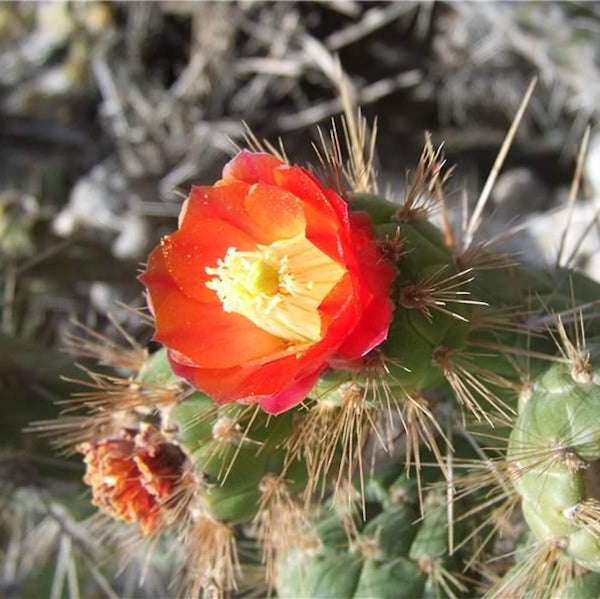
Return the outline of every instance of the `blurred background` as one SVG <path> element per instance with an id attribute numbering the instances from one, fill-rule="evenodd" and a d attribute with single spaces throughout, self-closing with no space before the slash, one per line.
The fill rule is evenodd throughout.
<path id="1" fill-rule="evenodd" d="M 591 127 L 580 196 L 573 209 L 564 257 L 600 280 L 600 136 L 595 133 L 600 107 L 600 2 L 360 2 L 349 0 L 313 2 L 0 2 L 0 598 L 71 597 L 171 597 L 174 591 L 167 586 L 178 560 L 169 550 L 123 555 L 131 545 L 91 532 L 89 499 L 81 482 L 81 461 L 56 452 L 38 432 L 23 430 L 29 423 L 53 418 L 61 408 L 54 403 L 86 388 L 85 357 L 76 359 L 67 351 L 69 338 L 84 325 L 109 339 L 123 339 L 122 329 L 145 346 L 153 332 L 139 310 L 145 305 L 136 276 L 159 236 L 173 230 L 183 195 L 192 183 L 211 184 L 249 132 L 278 146 L 280 138 L 292 162 L 317 162 L 312 146 L 342 108 L 339 90 L 340 64 L 353 100 L 370 122 L 378 120 L 377 168 L 383 185 L 401 198 L 406 171 L 415 168 L 428 130 L 455 170 L 447 189 L 448 202 L 458 215 L 464 197 L 473 205 L 532 77 L 539 81 L 493 193 L 481 235 L 494 236 L 517 225 L 521 232 L 509 245 L 522 260 L 540 264 L 554 259 L 567 215 L 567 199 L 576 156 L 587 127 Z"/>

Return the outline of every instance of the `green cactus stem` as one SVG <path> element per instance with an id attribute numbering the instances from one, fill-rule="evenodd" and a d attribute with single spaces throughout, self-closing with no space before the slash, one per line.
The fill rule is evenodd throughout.
<path id="1" fill-rule="evenodd" d="M 600 373 L 592 367 L 598 358 L 596 351 L 591 355 L 552 366 L 535 384 L 533 393 L 522 408 L 510 438 L 508 457 L 517 471 L 515 486 L 521 496 L 524 516 L 531 529 L 539 540 L 556 543 L 569 556 L 586 568 L 600 573 Z"/>
<path id="2" fill-rule="evenodd" d="M 368 481 L 365 491 L 367 502 L 367 519 L 363 522 L 347 506 L 331 505 L 323 509 L 321 515 L 281 560 L 279 564 L 277 580 L 277 593 L 283 599 L 294 597 L 350 599 L 364 597 L 418 599 L 428 597 L 457 597 L 466 589 L 448 570 L 457 566 L 458 556 L 448 557 L 448 523 L 445 500 L 436 490 L 426 495 L 424 519 L 419 522 L 419 498 L 415 481 L 409 479 L 395 467 Z"/>

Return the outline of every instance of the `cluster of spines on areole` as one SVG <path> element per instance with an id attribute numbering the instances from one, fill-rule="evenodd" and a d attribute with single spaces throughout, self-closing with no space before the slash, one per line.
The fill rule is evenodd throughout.
<path id="1" fill-rule="evenodd" d="M 164 385 L 140 380 L 138 375 L 146 367 L 149 357 L 148 350 L 141 346 L 113 321 L 117 332 L 123 337 L 123 341 L 117 341 L 79 324 L 65 339 L 65 350 L 75 357 L 93 360 L 98 366 L 111 368 L 109 372 L 104 368 L 99 373 L 81 365 L 85 378 L 67 379 L 77 389 L 69 398 L 55 402 L 63 408 L 57 419 L 33 422 L 27 429 L 52 438 L 54 446 L 66 454 L 75 453 L 79 444 L 96 442 L 100 439 L 121 434 L 124 429 L 137 429 L 141 421 L 154 411 L 167 410 L 181 399 L 185 391 L 179 381 L 172 380 Z"/>

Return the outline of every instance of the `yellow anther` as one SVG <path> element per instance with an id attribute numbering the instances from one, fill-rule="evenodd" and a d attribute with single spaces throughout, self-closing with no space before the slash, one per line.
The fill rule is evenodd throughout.
<path id="1" fill-rule="evenodd" d="M 207 273 L 215 277 L 206 283 L 208 288 L 214 290 L 222 303 L 224 310 L 242 315 L 264 330 L 294 344 L 304 344 L 318 341 L 321 337 L 321 322 L 318 310 L 321 303 L 346 272 L 344 268 L 321 251 L 301 234 L 293 238 L 277 241 L 267 246 L 258 244 L 256 251 L 250 252 L 229 248 L 225 256 L 219 260 L 217 266 L 205 268 Z"/>

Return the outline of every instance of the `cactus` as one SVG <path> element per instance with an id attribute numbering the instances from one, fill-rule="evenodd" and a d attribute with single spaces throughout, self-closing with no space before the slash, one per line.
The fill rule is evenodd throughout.
<path id="1" fill-rule="evenodd" d="M 471 540 L 500 544 L 503 520 L 509 521 L 521 498 L 526 523 L 536 537 L 535 551 L 512 568 L 497 567 L 499 580 L 486 596 L 543 597 L 571 586 L 581 595 L 596 584 L 571 581 L 576 568 L 600 571 L 600 500 L 593 487 L 596 460 L 594 417 L 599 399 L 593 342 L 587 355 L 581 327 L 571 343 L 560 318 L 551 329 L 553 314 L 574 315 L 577 307 L 594 307 L 599 285 L 565 269 L 541 273 L 494 255 L 487 245 L 458 244 L 448 226 L 442 232 L 429 218 L 434 201 L 428 191 L 437 189 L 443 178 L 439 155 L 428 144 L 403 204 L 396 204 L 378 196 L 372 182 L 356 183 L 371 167 L 363 163 L 346 186 L 339 184 L 340 164 L 329 164 L 328 175 L 337 188 L 314 191 L 330 201 L 326 218 L 311 220 L 311 234 L 327 248 L 342 246 L 344 270 L 316 246 L 308 248 L 321 278 L 296 285 L 295 276 L 305 274 L 306 262 L 280 253 L 305 251 L 310 243 L 295 232 L 296 221 L 286 213 L 276 227 L 296 236 L 253 245 L 238 231 L 239 249 L 211 234 L 219 249 L 211 248 L 194 222 L 182 235 L 168 236 L 152 255 L 143 280 L 148 287 L 160 339 L 166 346 L 149 355 L 142 347 L 118 349 L 91 333 L 91 341 L 71 343 L 75 349 L 119 370 L 120 375 L 91 374 L 91 391 L 74 398 L 55 429 L 64 433 L 60 444 L 83 454 L 94 503 L 114 518 L 137 523 L 152 543 L 159 534 L 185 549 L 181 588 L 186 596 L 224 595 L 236 587 L 245 571 L 264 564 L 264 582 L 282 597 L 469 597 L 483 577 L 483 549 L 472 549 Z M 182 219 L 207 218 L 209 195 L 219 208 L 209 215 L 225 234 L 239 214 L 223 198 L 223 188 L 232 187 L 245 203 L 258 188 L 263 202 L 272 202 L 264 181 L 250 185 L 243 177 L 276 177 L 297 188 L 309 216 L 314 205 L 302 195 L 315 184 L 311 176 L 265 155 L 258 161 L 245 152 L 229 165 L 219 186 L 194 189 Z M 196 310 L 240 325 L 246 364 L 232 364 L 226 344 L 236 337 L 228 332 L 215 345 L 219 360 L 195 354 Z M 198 242 L 214 253 L 207 268 L 197 269 L 192 259 Z M 528 590 L 526 583 L 540 563 L 550 560 L 539 585 Z M 497 461 L 486 459 L 485 448 L 510 439 Z M 456 477 L 455 466 L 483 468 L 484 474 Z M 164 310 L 174 297 L 193 314 Z M 285 207 L 293 216 L 299 208 L 285 188 Z M 338 284 L 355 304 L 349 317 Z M 264 329 L 246 338 L 247 321 Z M 335 330 L 321 338 L 321 318 Z M 490 498 L 484 488 L 491 483 L 498 492 Z M 284 277 L 286 297 L 279 290 L 278 276 Z M 173 265 L 176 247 L 185 262 Z M 447 495 L 472 502 L 447 503 Z M 302 337 L 299 322 L 312 330 Z M 272 330 L 283 336 L 273 345 Z M 326 304 L 317 317 L 309 312 Z M 350 327 L 349 337 L 336 319 Z M 458 574 L 465 567 L 470 579 Z"/>

